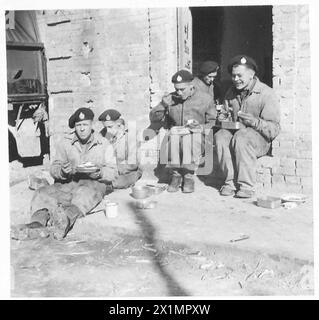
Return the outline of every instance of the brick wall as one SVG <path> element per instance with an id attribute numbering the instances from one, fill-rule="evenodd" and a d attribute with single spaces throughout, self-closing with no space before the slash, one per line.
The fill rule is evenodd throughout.
<path id="1" fill-rule="evenodd" d="M 158 103 L 163 93 L 172 90 L 170 79 L 177 67 L 176 8 L 145 8 L 135 9 L 73 10 L 38 11 L 37 15 L 42 39 L 45 45 L 48 62 L 48 82 L 49 86 L 51 129 L 54 136 L 67 130 L 67 118 L 77 107 L 90 106 L 97 115 L 106 108 L 118 108 L 127 120 L 138 120 L 138 130 L 147 127 L 149 109 Z M 280 98 L 282 132 L 273 144 L 273 157 L 260 158 L 257 173 L 258 188 L 309 193 L 312 191 L 312 177 L 310 83 L 310 60 L 308 10 L 308 6 L 273 6 L 273 86 Z M 150 161 L 154 164 L 156 156 L 157 141 L 153 140 L 143 146 L 145 152 L 150 154 Z"/>
<path id="2" fill-rule="evenodd" d="M 260 159 L 257 177 L 260 186 L 288 191 L 310 193 L 312 192 L 312 169 L 311 108 L 310 85 L 310 49 L 308 15 L 308 7 L 303 5 L 297 6 L 273 6 L 273 86 L 280 98 L 281 112 L 281 123 L 282 131 L 278 138 L 273 142 L 273 157 L 264 157 Z"/>
<path id="3" fill-rule="evenodd" d="M 48 88 L 50 99 L 50 109 L 51 129 L 53 135 L 68 131 L 67 120 L 70 114 L 79 107 L 87 106 L 92 108 L 97 115 L 107 108 L 117 108 L 127 120 L 140 120 L 145 123 L 151 105 L 157 103 L 160 95 L 169 88 L 171 75 L 176 69 L 176 25 L 174 21 L 175 9 L 135 8 L 133 9 L 72 10 L 59 10 L 37 11 L 37 17 L 42 41 L 44 42 L 48 61 Z"/>

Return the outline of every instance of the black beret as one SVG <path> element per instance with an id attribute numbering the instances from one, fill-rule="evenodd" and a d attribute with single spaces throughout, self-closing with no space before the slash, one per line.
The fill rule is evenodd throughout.
<path id="1" fill-rule="evenodd" d="M 245 65 L 256 72 L 258 71 L 257 65 L 254 59 L 246 55 L 237 55 L 230 60 L 228 66 L 228 72 L 231 73 L 232 73 L 232 69 L 234 65 Z"/>
<path id="2" fill-rule="evenodd" d="M 215 72 L 217 71 L 219 67 L 217 62 L 213 61 L 206 61 L 202 63 L 199 70 L 202 75 L 207 75 L 213 72 Z"/>
<path id="3" fill-rule="evenodd" d="M 105 110 L 99 117 L 98 120 L 101 121 L 114 121 L 118 120 L 121 116 L 121 113 L 114 109 L 107 109 L 109 110 Z"/>
<path id="4" fill-rule="evenodd" d="M 185 70 L 180 70 L 173 75 L 172 79 L 172 83 L 180 83 L 191 82 L 194 78 L 194 76 L 189 71 Z"/>
<path id="5" fill-rule="evenodd" d="M 83 107 L 78 109 L 73 113 L 69 119 L 69 126 L 70 128 L 74 128 L 76 122 L 82 121 L 85 120 L 93 120 L 94 118 L 94 114 L 92 110 L 88 108 Z"/>

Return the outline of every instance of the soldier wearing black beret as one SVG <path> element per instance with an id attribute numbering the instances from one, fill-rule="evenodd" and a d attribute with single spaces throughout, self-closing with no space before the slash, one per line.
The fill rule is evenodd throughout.
<path id="1" fill-rule="evenodd" d="M 208 94 L 199 90 L 194 85 L 194 76 L 188 70 L 180 70 L 172 76 L 172 82 L 174 85 L 175 91 L 163 97 L 161 102 L 151 110 L 150 115 L 151 125 L 155 124 L 157 128 L 161 125 L 170 130 L 164 138 L 161 149 L 160 156 L 160 163 L 165 165 L 170 170 L 171 176 L 171 180 L 168 188 L 168 192 L 177 192 L 182 185 L 182 192 L 188 193 L 194 191 L 194 172 L 196 167 L 203 152 L 204 143 L 203 132 L 205 128 L 211 128 L 216 117 L 216 111 L 214 102 Z M 185 131 L 184 135 L 178 136 L 173 136 L 175 127 L 185 126 Z M 198 130 L 195 134 L 195 128 Z"/>
<path id="2" fill-rule="evenodd" d="M 78 122 L 86 120 L 93 120 L 94 118 L 94 114 L 92 110 L 88 108 L 83 107 L 78 109 L 73 113 L 69 119 L 69 126 L 70 128 L 74 128 L 76 122 Z"/>
<path id="3" fill-rule="evenodd" d="M 55 147 L 56 151 L 53 157 L 53 161 L 50 170 L 51 175 L 55 180 L 55 184 L 39 188 L 35 193 L 31 202 L 31 220 L 32 224 L 26 224 L 19 234 L 24 240 L 28 236 L 30 227 L 39 226 L 32 231 L 34 237 L 37 229 L 39 231 L 38 236 L 41 237 L 41 232 L 49 223 L 51 226 L 50 230 L 55 238 L 60 239 L 64 238 L 72 227 L 77 219 L 84 216 L 96 207 L 110 189 L 109 186 L 118 176 L 118 172 L 115 158 L 113 153 L 113 149 L 109 142 L 93 131 L 93 126 L 94 112 L 88 108 L 79 108 L 73 113 L 69 119 L 69 127 L 75 131 L 72 134 L 61 139 Z"/>
<path id="4" fill-rule="evenodd" d="M 219 66 L 217 62 L 213 61 L 204 61 L 201 65 L 199 69 L 199 75 L 194 79 L 194 83 L 195 87 L 199 87 L 197 88 L 202 91 L 208 93 L 215 102 L 220 103 L 221 97 L 221 87 L 217 80 L 216 79 L 218 75 Z"/>
<path id="5" fill-rule="evenodd" d="M 121 113 L 114 109 L 107 109 L 98 118 L 103 124 L 104 128 L 100 132 L 101 135 L 107 139 L 113 147 L 118 169 L 118 177 L 111 183 L 115 189 L 122 189 L 127 188 L 135 184 L 137 180 L 141 178 L 142 174 L 142 170 L 138 167 L 136 144 L 135 142 L 130 143 L 130 139 L 136 139 L 135 134 L 129 135 L 128 131 L 125 126 L 125 120 L 121 117 Z"/>
<path id="6" fill-rule="evenodd" d="M 259 70 L 258 69 L 257 65 L 254 59 L 246 55 L 238 55 L 234 57 L 229 61 L 228 66 L 227 68 L 229 73 L 231 74 L 232 72 L 233 67 L 236 66 L 242 65 L 253 70 L 255 73 Z"/>
<path id="7" fill-rule="evenodd" d="M 278 98 L 273 89 L 260 81 L 256 75 L 258 68 L 254 59 L 246 55 L 239 55 L 231 59 L 228 65 L 228 70 L 231 75 L 233 84 L 227 92 L 225 96 L 224 105 L 225 112 L 230 113 L 233 121 L 240 121 L 245 127 L 235 132 L 230 130 L 220 129 L 215 135 L 215 143 L 217 152 L 218 160 L 226 178 L 225 182 L 219 193 L 224 196 L 235 196 L 241 198 L 251 198 L 254 194 L 254 188 L 256 180 L 256 172 L 257 158 L 267 154 L 271 147 L 271 143 L 279 133 L 280 129 L 280 110 Z"/>
<path id="8" fill-rule="evenodd" d="M 113 122 L 117 120 L 121 117 L 121 113 L 118 111 L 114 109 L 107 109 L 99 116 L 98 120 L 101 121 L 105 122 L 106 121 L 111 121 Z"/>

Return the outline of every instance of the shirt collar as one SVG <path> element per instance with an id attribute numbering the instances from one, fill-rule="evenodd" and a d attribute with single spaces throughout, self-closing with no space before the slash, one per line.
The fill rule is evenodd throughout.
<path id="1" fill-rule="evenodd" d="M 261 91 L 261 85 L 259 78 L 255 76 L 253 79 L 255 80 L 253 81 L 252 81 L 248 88 L 242 91 L 237 91 L 235 87 L 233 87 L 235 95 L 239 96 L 244 95 L 244 96 L 248 95 L 253 92 L 254 93 L 260 93 Z"/>
<path id="2" fill-rule="evenodd" d="M 92 144 L 90 145 L 100 144 L 102 143 L 100 138 L 99 136 L 95 134 L 94 130 L 93 130 L 91 135 L 89 139 L 86 144 L 88 145 Z M 74 133 L 72 140 L 72 145 L 76 143 L 76 142 L 80 143 L 79 139 L 75 132 Z"/>

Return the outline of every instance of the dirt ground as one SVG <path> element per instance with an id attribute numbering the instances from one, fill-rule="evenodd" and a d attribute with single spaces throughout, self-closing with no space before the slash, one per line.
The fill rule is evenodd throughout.
<path id="1" fill-rule="evenodd" d="M 152 198 L 158 203 L 155 209 L 136 209 L 134 199 L 129 196 L 130 190 L 120 190 L 109 195 L 110 200 L 119 202 L 119 215 L 115 218 L 106 218 L 102 210 L 77 221 L 73 229 L 64 240 L 58 241 L 50 238 L 39 240 L 11 241 L 11 269 L 12 297 L 131 297 L 174 296 L 219 296 L 310 295 L 314 294 L 313 263 L 313 221 L 312 200 L 310 195 L 307 202 L 293 209 L 267 209 L 256 207 L 255 199 L 247 200 L 220 197 L 217 190 L 201 180 L 196 179 L 196 193 L 190 194 L 177 193 L 171 194 L 164 192 Z M 29 204 L 34 191 L 28 188 L 27 175 L 47 167 L 22 168 L 15 164 L 11 165 L 10 180 L 11 224 L 29 222 Z M 248 236 L 246 240 L 231 242 L 244 235 Z M 147 178 L 138 183 L 156 182 Z"/>

